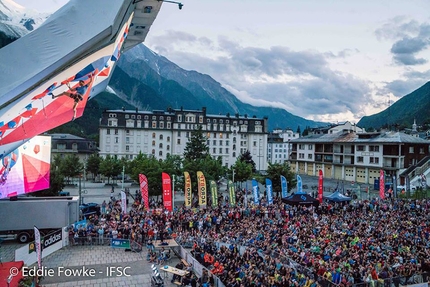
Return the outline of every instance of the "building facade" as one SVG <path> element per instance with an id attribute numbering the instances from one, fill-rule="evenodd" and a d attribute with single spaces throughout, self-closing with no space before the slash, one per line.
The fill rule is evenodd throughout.
<path id="1" fill-rule="evenodd" d="M 137 156 L 140 152 L 164 160 L 169 154 L 182 156 L 192 132 L 200 126 L 205 134 L 210 153 L 214 157 L 220 156 L 224 165 L 228 167 L 232 166 L 241 154 L 249 150 L 258 170 L 267 170 L 267 118 L 260 118 L 228 114 L 224 115 L 212 115 L 206 113 L 204 106 L 201 110 L 169 109 L 167 111 L 109 110 L 104 111 L 100 120 L 100 138 L 99 147 L 101 156 L 111 155 L 120 158 L 124 157 L 131 160 Z"/>
<path id="2" fill-rule="evenodd" d="M 62 158 L 68 154 L 76 154 L 82 163 L 85 164 L 89 156 L 95 153 L 98 153 L 97 145 L 95 141 L 90 140 L 69 134 L 50 134 L 51 138 L 51 158 L 53 159 L 56 155 L 60 155 Z"/>
<path id="3" fill-rule="evenodd" d="M 373 184 L 375 179 L 379 177 L 381 169 L 384 170 L 386 175 L 399 177 L 399 175 L 409 167 L 416 164 L 430 154 L 429 149 L 430 141 L 419 138 L 399 132 L 391 132 L 357 133 L 351 130 L 342 130 L 334 133 L 320 134 L 315 134 L 297 139 L 291 140 L 292 150 L 290 157 L 290 163 L 293 170 L 299 174 L 306 174 L 316 176 L 320 169 L 323 171 L 324 177 L 366 184 Z"/>
<path id="4" fill-rule="evenodd" d="M 267 149 L 267 157 L 268 163 L 277 163 L 282 164 L 289 161 L 289 156 L 291 148 L 290 146 L 290 142 L 292 139 L 296 139 L 300 137 L 300 133 L 294 131 L 290 129 L 285 129 L 283 130 L 279 129 L 275 129 L 274 131 L 268 134 Z"/>

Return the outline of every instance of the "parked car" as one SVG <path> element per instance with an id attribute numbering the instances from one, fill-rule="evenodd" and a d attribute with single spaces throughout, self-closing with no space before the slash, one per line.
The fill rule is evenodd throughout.
<path id="1" fill-rule="evenodd" d="M 101 212 L 100 211 L 101 208 L 100 207 L 97 203 L 88 203 L 80 205 L 80 213 L 81 217 L 88 217 L 91 215 L 95 215 L 93 214 L 100 216 Z"/>

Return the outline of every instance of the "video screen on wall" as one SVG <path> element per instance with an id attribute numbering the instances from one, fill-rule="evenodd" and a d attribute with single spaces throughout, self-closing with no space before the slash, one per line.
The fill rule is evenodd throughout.
<path id="1" fill-rule="evenodd" d="M 37 136 L 25 142 L 25 143 L 10 153 L 0 158 L 0 199 L 29 193 L 49 188 L 50 186 L 50 169 L 51 147 L 51 136 Z"/>

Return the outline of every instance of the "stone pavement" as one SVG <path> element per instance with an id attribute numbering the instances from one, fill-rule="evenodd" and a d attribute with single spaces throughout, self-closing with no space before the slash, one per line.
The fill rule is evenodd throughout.
<path id="1" fill-rule="evenodd" d="M 108 246 L 72 246 L 66 247 L 44 258 L 42 264 L 47 269 L 53 269 L 54 276 L 45 276 L 41 282 L 42 286 L 56 286 L 60 287 L 65 286 L 89 286 L 93 287 L 112 286 L 127 286 L 131 287 L 138 286 L 151 286 L 151 264 L 146 259 L 146 249 L 139 253 L 112 248 Z M 157 265 L 158 269 L 161 275 L 166 278 L 164 280 L 165 287 L 176 286 L 170 282 L 171 274 L 164 274 L 161 267 L 165 266 Z M 181 260 L 173 255 L 173 257 L 168 265 L 174 266 Z"/>

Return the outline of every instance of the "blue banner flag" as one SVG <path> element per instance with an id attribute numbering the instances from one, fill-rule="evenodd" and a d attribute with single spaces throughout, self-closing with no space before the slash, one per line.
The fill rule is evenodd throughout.
<path id="1" fill-rule="evenodd" d="M 256 180 L 254 178 L 252 181 L 252 186 L 254 198 L 254 204 L 259 205 L 259 197 L 258 184 Z"/>
<path id="2" fill-rule="evenodd" d="M 287 181 L 285 177 L 281 175 L 280 177 L 281 179 L 281 184 L 282 194 L 282 198 L 284 198 L 288 196 L 288 194 Z"/>
<path id="3" fill-rule="evenodd" d="M 297 193 L 303 193 L 302 186 L 302 180 L 300 176 L 298 174 L 297 177 Z"/>
<path id="4" fill-rule="evenodd" d="M 270 179 L 266 178 L 266 184 L 267 200 L 269 205 L 273 204 L 273 194 L 272 183 Z"/>

